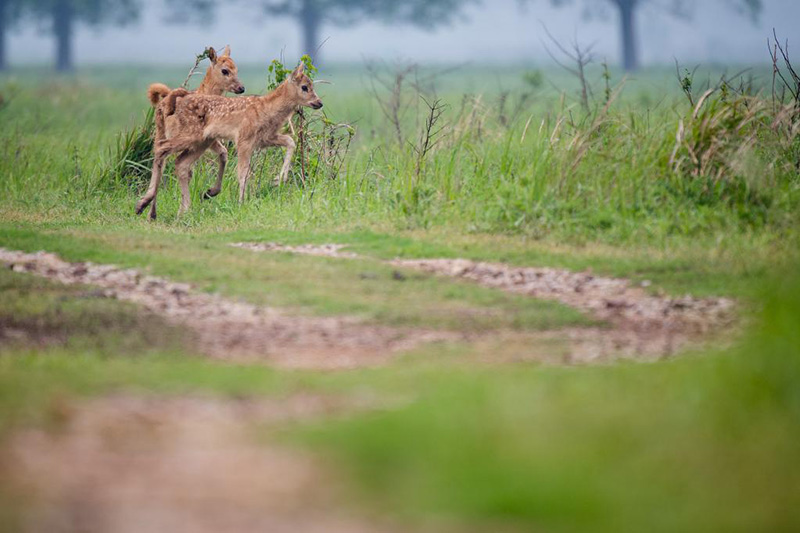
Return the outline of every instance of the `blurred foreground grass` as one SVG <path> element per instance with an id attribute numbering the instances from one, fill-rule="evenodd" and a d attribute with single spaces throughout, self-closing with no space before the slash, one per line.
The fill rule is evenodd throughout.
<path id="1" fill-rule="evenodd" d="M 131 305 L 98 297 L 82 287 L 67 287 L 0 270 L 0 317 L 5 328 L 29 332 L 24 342 L 3 342 L 0 351 L 0 436 L 23 426 L 58 424 L 63 407 L 86 397 L 116 393 L 213 395 L 234 399 L 268 397 L 313 391 L 346 396 L 372 396 L 379 410 L 310 423 L 290 424 L 276 435 L 285 443 L 317 451 L 348 484 L 352 506 L 370 508 L 409 529 L 591 531 L 791 531 L 800 524 L 800 283 L 794 271 L 770 283 L 761 296 L 762 312 L 743 341 L 731 349 L 709 353 L 692 353 L 657 363 L 630 363 L 601 366 L 555 367 L 530 363 L 484 364 L 470 357 L 472 349 L 459 345 L 426 348 L 381 368 L 343 372 L 283 371 L 257 365 L 233 365 L 192 357 L 192 349 L 180 330 L 137 314 Z M 494 344 L 490 356 L 502 359 L 503 344 Z"/>
<path id="2" fill-rule="evenodd" d="M 494 530 L 500 526 L 529 531 L 787 531 L 800 527 L 800 279 L 794 272 L 790 277 L 774 284 L 764 294 L 764 310 L 757 325 L 742 345 L 726 352 L 688 355 L 668 362 L 576 368 L 511 367 L 442 369 L 419 380 L 416 401 L 406 408 L 324 424 L 291 435 L 330 456 L 331 462 L 356 478 L 354 494 L 404 521 L 469 524 L 477 530 Z"/>

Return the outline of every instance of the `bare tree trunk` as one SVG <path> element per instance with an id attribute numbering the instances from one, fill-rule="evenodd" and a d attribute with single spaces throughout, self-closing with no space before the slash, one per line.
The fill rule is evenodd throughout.
<path id="1" fill-rule="evenodd" d="M 10 15 L 8 12 L 8 0 L 0 0 L 0 71 L 6 70 L 7 66 L 6 57 L 6 37 L 7 27 L 10 22 Z"/>
<path id="2" fill-rule="evenodd" d="M 72 4 L 72 0 L 57 0 L 53 8 L 53 29 L 56 41 L 56 69 L 60 72 L 68 72 L 73 70 L 73 64 L 72 41 L 74 27 L 74 13 Z"/>
<path id="3" fill-rule="evenodd" d="M 321 16 L 316 0 L 303 0 L 299 15 L 299 21 L 302 28 L 303 37 L 302 50 L 302 54 L 308 54 L 316 63 L 318 53 L 317 49 L 321 43 L 318 42 L 319 29 L 321 24 Z"/>
<path id="4" fill-rule="evenodd" d="M 621 37 L 623 64 L 625 71 L 631 72 L 637 70 L 639 66 L 638 55 L 638 45 L 635 33 L 635 12 L 638 0 L 614 0 L 618 6 L 620 11 Z"/>

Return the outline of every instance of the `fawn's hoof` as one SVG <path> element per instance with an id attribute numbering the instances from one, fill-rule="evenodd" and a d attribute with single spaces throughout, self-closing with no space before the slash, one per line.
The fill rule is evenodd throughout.
<path id="1" fill-rule="evenodd" d="M 207 192 L 206 190 L 202 196 L 203 201 L 204 200 L 209 200 L 218 195 L 220 191 L 218 190 L 215 191 L 214 189 L 208 189 Z"/>
<path id="2" fill-rule="evenodd" d="M 144 210 L 153 200 L 152 198 L 148 200 L 146 199 L 139 200 L 141 201 L 136 205 L 135 211 L 136 215 L 141 215 L 141 214 Z"/>

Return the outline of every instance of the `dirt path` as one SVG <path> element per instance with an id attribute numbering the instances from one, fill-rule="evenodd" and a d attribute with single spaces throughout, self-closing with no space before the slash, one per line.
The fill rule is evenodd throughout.
<path id="1" fill-rule="evenodd" d="M 282 399 L 225 401 L 208 397 L 165 397 L 124 395 L 93 399 L 84 403 L 56 405 L 58 423 L 49 429 L 19 430 L 3 443 L 0 466 L 4 485 L 23 497 L 24 506 L 20 509 L 23 531 L 102 533 L 166 532 L 190 531 L 194 533 L 306 532 L 347 533 L 387 531 L 387 527 L 348 512 L 340 495 L 341 488 L 319 462 L 308 455 L 265 442 L 263 433 L 271 424 L 345 412 L 367 407 L 359 402 L 309 395 L 297 395 Z"/>
<path id="2" fill-rule="evenodd" d="M 396 259 L 389 263 L 399 267 L 416 269 L 430 273 L 469 280 L 484 286 L 543 299 L 554 300 L 587 312 L 602 320 L 611 321 L 615 324 L 649 328 L 663 328 L 702 333 L 732 324 L 734 301 L 724 298 L 696 298 L 689 295 L 677 298 L 653 294 L 645 290 L 647 284 L 636 286 L 626 279 L 596 276 L 588 272 L 575 272 L 563 269 L 546 268 L 514 267 L 498 263 L 481 262 L 464 259 L 420 259 L 408 260 Z M 284 252 L 308 255 L 352 259 L 361 257 L 354 253 L 343 251 L 346 245 L 334 244 L 287 246 L 273 243 L 234 243 L 232 246 L 259 252 Z"/>
<path id="3" fill-rule="evenodd" d="M 656 294 L 646 290 L 648 283 L 637 285 L 626 279 L 596 276 L 588 272 L 574 272 L 563 269 L 520 267 L 461 259 L 434 259 L 404 260 L 398 259 L 389 262 L 395 266 L 471 281 L 486 287 L 548 300 L 554 300 L 577 309 L 610 324 L 612 328 L 570 328 L 531 334 L 527 340 L 545 345 L 560 340 L 568 341 L 568 349 L 556 356 L 560 361 L 570 363 L 606 360 L 610 357 L 639 358 L 657 358 L 670 355 L 691 344 L 701 342 L 712 334 L 728 330 L 735 323 L 735 302 L 726 298 L 696 298 L 691 296 L 673 297 Z M 343 251 L 345 245 L 334 244 L 287 246 L 274 243 L 236 243 L 232 246 L 259 252 L 283 252 L 348 259 L 360 258 L 356 253 Z"/>
<path id="4" fill-rule="evenodd" d="M 69 284 L 78 283 L 101 287 L 107 296 L 134 302 L 194 331 L 199 351 L 216 358 L 242 360 L 264 360 L 276 365 L 299 368 L 348 368 L 383 364 L 395 355 L 429 342 L 454 341 L 478 341 L 493 334 L 483 335 L 370 325 L 351 317 L 321 317 L 294 316 L 272 308 L 261 307 L 193 290 L 192 286 L 142 274 L 138 270 L 88 263 L 69 263 L 52 254 L 41 252 L 32 254 L 0 249 L 0 260 L 16 271 L 31 273 Z M 623 358 L 653 359 L 671 355 L 689 344 L 703 341 L 709 334 L 726 330 L 734 321 L 734 302 L 723 298 L 674 298 L 652 294 L 627 280 L 546 268 L 524 268 L 459 259 L 436 259 L 432 260 L 394 260 L 392 265 L 468 280 L 489 287 L 539 298 L 555 300 L 582 310 L 609 323 L 613 327 L 573 328 L 523 334 L 499 333 L 528 341 L 528 353 L 521 349 L 509 356 L 513 360 L 534 360 L 581 363 Z M 307 245 L 295 247 L 270 244 L 244 243 L 236 246 L 255 251 L 278 251 L 350 259 L 358 256 L 341 250 L 341 245 Z M 499 354 L 493 360 L 503 361 L 509 358 Z M 560 341 L 566 348 L 556 347 Z"/>
<path id="5" fill-rule="evenodd" d="M 233 243 L 231 246 L 258 252 L 284 252 L 315 256 L 354 259 L 359 258 L 358 254 L 351 252 L 342 251 L 347 245 L 335 244 L 312 245 L 310 244 L 295 246 L 281 245 L 277 243 L 268 242 L 262 243 L 243 242 L 241 243 Z"/>
<path id="6" fill-rule="evenodd" d="M 395 355 L 425 343 L 460 339 L 464 337 L 454 333 L 417 329 L 370 325 L 351 317 L 314 317 L 290 315 L 276 309 L 253 305 L 194 290 L 190 285 L 143 274 L 137 270 L 89 263 L 69 263 L 47 252 L 29 253 L 0 249 L 0 262 L 8 264 L 14 271 L 34 274 L 68 284 L 88 284 L 103 288 L 106 296 L 133 302 L 176 323 L 190 328 L 195 334 L 198 349 L 209 356 L 224 359 L 249 360 L 266 360 L 273 364 L 296 368 L 347 368 L 382 364 Z"/>

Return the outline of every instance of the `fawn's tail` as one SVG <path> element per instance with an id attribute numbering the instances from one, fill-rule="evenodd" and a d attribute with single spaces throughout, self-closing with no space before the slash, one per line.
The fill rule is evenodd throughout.
<path id="1" fill-rule="evenodd" d="M 169 92 L 164 102 L 164 110 L 165 116 L 170 116 L 175 112 L 175 108 L 177 99 L 186 96 L 190 92 L 183 88 L 177 88 Z"/>
<path id="2" fill-rule="evenodd" d="M 149 86 L 147 91 L 147 95 L 153 107 L 156 107 L 161 100 L 169 95 L 170 91 L 170 88 L 163 84 L 159 83 L 154 83 Z"/>
<path id="3" fill-rule="evenodd" d="M 157 96 L 163 103 L 156 106 L 155 120 L 156 130 L 156 140 L 165 139 L 165 123 L 166 117 L 171 116 L 175 111 L 177 99 L 187 95 L 189 92 L 182 88 L 178 88 L 167 92 L 166 97 Z M 152 84 L 148 93 L 149 95 L 154 86 L 159 84 Z M 154 100 L 151 97 L 151 102 Z"/>

